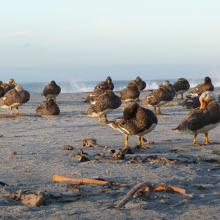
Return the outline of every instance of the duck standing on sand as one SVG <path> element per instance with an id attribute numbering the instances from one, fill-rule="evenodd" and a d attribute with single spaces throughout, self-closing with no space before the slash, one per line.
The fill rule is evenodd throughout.
<path id="1" fill-rule="evenodd" d="M 220 107 L 218 103 L 217 102 L 215 94 L 209 91 L 207 91 L 202 94 L 199 99 L 200 101 L 200 109 L 192 111 L 192 112 L 188 114 L 186 118 L 174 129 L 172 130 L 178 130 L 180 131 L 189 133 L 194 135 L 193 144 L 194 145 L 199 145 L 196 139 L 198 134 L 201 133 L 205 134 L 205 137 L 204 144 L 210 144 L 208 136 L 208 132 L 212 129 L 216 127 L 217 127 L 220 122 Z"/>
<path id="2" fill-rule="evenodd" d="M 188 89 L 189 91 L 190 85 L 187 79 L 183 78 L 179 78 L 173 85 L 174 89 L 175 89 L 177 98 L 180 97 L 180 99 L 184 99 L 183 98 L 184 91 L 185 93 Z"/>
<path id="3" fill-rule="evenodd" d="M 163 105 L 171 101 L 172 101 L 175 96 L 175 90 L 172 84 L 169 83 L 169 81 L 164 81 L 160 86 L 159 84 L 159 88 L 154 90 L 147 95 L 144 99 L 143 101 L 143 105 L 146 106 L 151 105 L 149 106 L 154 106 L 155 111 L 158 115 L 162 114 L 160 108 Z"/>
<path id="4" fill-rule="evenodd" d="M 106 90 L 103 94 L 99 95 L 91 105 L 90 105 L 88 109 L 84 114 L 85 114 L 92 117 L 98 117 L 98 121 L 99 125 L 102 121 L 105 123 L 109 122 L 108 121 L 107 118 L 107 114 L 115 109 L 119 108 L 121 104 L 121 100 L 117 95 L 116 96 L 112 90 Z M 104 121 L 102 119 L 103 115 L 104 117 Z"/>
<path id="5" fill-rule="evenodd" d="M 48 99 L 50 100 L 43 101 L 36 109 L 36 113 L 40 115 L 59 115 L 60 113 L 60 111 L 59 107 L 54 100 L 55 99 Z"/>
<path id="6" fill-rule="evenodd" d="M 143 91 L 146 87 L 146 82 L 144 81 L 138 76 L 138 78 L 137 76 L 135 80 L 133 80 L 140 91 Z"/>
<path id="7" fill-rule="evenodd" d="M 120 97 L 122 101 L 128 102 L 132 102 L 139 101 L 140 91 L 137 86 L 135 82 L 133 81 L 131 81 L 127 86 L 126 88 L 122 89 L 119 93 L 119 97 Z"/>
<path id="8" fill-rule="evenodd" d="M 1 99 L 0 97 L 0 107 L 3 108 L 8 108 L 10 112 L 11 113 L 12 113 L 12 109 L 15 107 L 18 115 L 19 113 L 20 115 L 19 110 L 19 106 L 23 104 L 28 102 L 30 98 L 30 96 L 29 92 L 23 89 L 21 85 L 16 85 L 14 89 L 9 90 Z"/>
<path id="9" fill-rule="evenodd" d="M 46 100 L 53 99 L 56 101 L 56 97 L 60 94 L 61 90 L 61 87 L 58 85 L 57 85 L 55 81 L 51 81 L 48 85 L 45 86 L 43 90 L 43 94 L 46 98 Z"/>
<path id="10" fill-rule="evenodd" d="M 149 110 L 151 109 L 144 108 L 137 103 L 132 103 L 125 108 L 123 113 L 123 117 L 119 118 L 114 121 L 108 123 L 108 125 L 114 129 L 119 131 L 125 135 L 125 139 L 124 144 L 125 148 L 128 148 L 128 144 L 129 136 L 130 136 L 134 135 L 138 137 L 137 143 L 137 147 L 142 147 L 143 145 L 143 139 L 144 135 L 152 131 L 156 126 L 158 122 L 157 118 L 153 111 Z"/>

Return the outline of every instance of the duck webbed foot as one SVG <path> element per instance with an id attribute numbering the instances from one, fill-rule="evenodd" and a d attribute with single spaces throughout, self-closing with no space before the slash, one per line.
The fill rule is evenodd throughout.
<path id="1" fill-rule="evenodd" d="M 149 144 L 151 144 L 154 142 L 150 142 L 143 137 L 139 136 L 138 135 L 136 148 L 141 149 L 141 148 L 144 149 L 149 149 L 149 147 L 150 149 Z"/>
<path id="2" fill-rule="evenodd" d="M 220 142 L 214 141 L 209 141 L 208 133 L 205 133 L 204 144 L 207 145 L 216 145 L 220 144 Z"/>
<path id="3" fill-rule="evenodd" d="M 124 142 L 124 146 L 126 149 L 129 148 L 128 142 L 129 138 L 129 136 L 127 135 L 125 135 Z"/>
<path id="4" fill-rule="evenodd" d="M 203 145 L 199 143 L 197 141 L 197 133 L 195 132 L 194 134 L 193 145 L 197 147 L 201 147 Z"/>
<path id="5" fill-rule="evenodd" d="M 109 120 L 108 122 L 107 115 L 105 113 L 102 121 L 104 124 L 108 124 Z"/>
<path id="6" fill-rule="evenodd" d="M 20 115 L 19 107 L 17 105 L 16 110 L 16 115 Z"/>

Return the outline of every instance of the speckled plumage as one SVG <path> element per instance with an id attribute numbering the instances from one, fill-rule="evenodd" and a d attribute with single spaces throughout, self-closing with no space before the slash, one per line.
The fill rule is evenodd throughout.
<path id="1" fill-rule="evenodd" d="M 43 90 L 43 94 L 46 98 L 48 100 L 52 98 L 52 99 L 56 99 L 56 97 L 60 94 L 61 90 L 61 87 L 58 85 L 57 85 L 55 81 L 51 81 L 48 85 L 45 86 Z"/>
<path id="2" fill-rule="evenodd" d="M 199 96 L 203 93 L 207 91 L 214 91 L 214 87 L 210 78 L 209 77 L 205 77 L 204 79 L 204 83 L 198 85 L 194 88 L 193 89 L 191 92 L 193 94 L 197 94 Z"/>
<path id="3" fill-rule="evenodd" d="M 116 95 L 115 95 L 113 91 L 109 90 L 106 91 L 100 95 L 95 99 L 93 104 L 90 105 L 86 113 L 87 115 L 92 116 L 97 116 L 102 117 L 100 116 L 105 115 L 109 112 L 120 107 L 121 103 L 121 99 Z"/>
<path id="4" fill-rule="evenodd" d="M 201 105 L 200 109 L 194 110 L 187 115 L 183 120 L 174 130 L 177 130 L 190 133 L 195 135 L 195 139 L 198 133 L 203 133 L 207 135 L 208 138 L 208 131 L 216 127 L 220 122 L 220 107 L 219 105 L 210 91 L 206 91 L 208 92 L 203 93 L 200 98 L 200 103 L 204 103 L 205 103 L 205 107 L 202 106 L 202 104 Z"/>
<path id="5" fill-rule="evenodd" d="M 160 85 L 158 89 L 156 89 L 151 92 L 144 98 L 143 103 L 146 106 L 151 105 L 155 107 L 157 107 L 163 105 L 163 104 L 173 100 L 173 99 L 175 95 L 175 90 L 173 86 L 168 82 L 164 82 L 164 83 Z"/>
<path id="6" fill-rule="evenodd" d="M 58 105 L 55 103 L 53 99 L 51 99 L 47 101 L 43 101 L 36 109 L 36 113 L 40 115 L 58 115 L 60 114 L 60 110 Z"/>
<path id="7" fill-rule="evenodd" d="M 140 95 L 140 91 L 137 86 L 136 83 L 132 82 L 130 82 L 127 86 L 127 87 L 123 89 L 119 92 L 119 98 L 120 96 L 121 100 L 126 101 L 134 101 L 138 100 Z"/>
<path id="8" fill-rule="evenodd" d="M 113 129 L 118 130 L 122 133 L 126 135 L 126 136 L 135 135 L 139 137 L 143 137 L 146 134 L 153 130 L 156 126 L 158 121 L 156 116 L 151 110 L 144 108 L 137 103 L 132 103 L 125 108 L 122 117 L 117 119 L 109 124 Z"/>
<path id="9" fill-rule="evenodd" d="M 173 86 L 177 93 L 178 92 L 183 92 L 187 91 L 190 87 L 190 85 L 187 79 L 183 78 L 179 78 L 173 85 Z"/>
<path id="10" fill-rule="evenodd" d="M 146 87 L 146 82 L 141 79 L 140 77 L 136 77 L 136 79 L 132 81 L 136 84 L 136 85 L 140 91 L 143 91 Z"/>
<path id="11" fill-rule="evenodd" d="M 25 90 L 19 85 L 18 85 L 13 89 L 9 90 L 0 100 L 0 106 L 3 108 L 7 108 L 16 107 L 16 108 L 21 105 L 29 101 L 30 97 L 30 96 L 29 92 Z"/>

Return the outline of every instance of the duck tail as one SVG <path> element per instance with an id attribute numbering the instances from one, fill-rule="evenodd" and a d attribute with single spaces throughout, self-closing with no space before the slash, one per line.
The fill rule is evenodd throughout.
<path id="1" fill-rule="evenodd" d="M 180 126 L 176 126 L 178 127 L 171 129 L 174 130 L 180 130 Z"/>

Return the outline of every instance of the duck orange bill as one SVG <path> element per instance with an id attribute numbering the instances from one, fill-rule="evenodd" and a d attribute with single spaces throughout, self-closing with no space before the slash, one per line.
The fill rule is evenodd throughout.
<path id="1" fill-rule="evenodd" d="M 201 101 L 200 102 L 200 109 L 204 109 L 206 106 L 207 105 L 205 101 L 203 100 Z"/>

